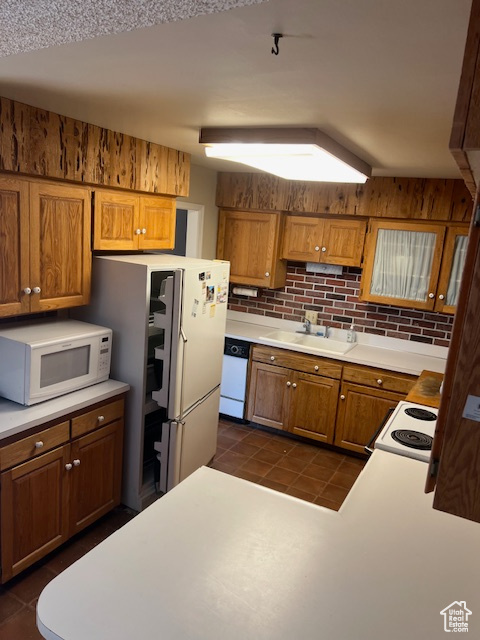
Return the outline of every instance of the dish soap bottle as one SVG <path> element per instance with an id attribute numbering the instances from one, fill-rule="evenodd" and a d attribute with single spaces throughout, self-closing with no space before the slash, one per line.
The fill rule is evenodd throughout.
<path id="1" fill-rule="evenodd" d="M 347 343 L 355 343 L 356 341 L 356 333 L 354 329 L 354 325 L 352 324 L 347 332 Z"/>

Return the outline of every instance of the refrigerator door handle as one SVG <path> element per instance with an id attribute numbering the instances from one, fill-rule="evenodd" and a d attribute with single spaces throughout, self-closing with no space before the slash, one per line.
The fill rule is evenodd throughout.
<path id="1" fill-rule="evenodd" d="M 188 341 L 187 337 L 184 331 L 183 326 L 180 326 L 180 334 L 183 341 L 182 358 L 181 384 L 180 393 L 180 421 L 183 417 L 184 409 L 184 383 L 185 371 L 186 349 L 186 345 Z"/>

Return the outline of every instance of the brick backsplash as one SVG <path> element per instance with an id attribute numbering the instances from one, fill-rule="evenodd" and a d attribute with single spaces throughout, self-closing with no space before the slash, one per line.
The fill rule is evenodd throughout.
<path id="1" fill-rule="evenodd" d="M 247 298 L 230 294 L 227 307 L 232 310 L 299 322 L 303 322 L 305 310 L 313 310 L 318 312 L 319 324 L 326 323 L 330 326 L 347 330 L 353 323 L 357 331 L 448 347 L 450 342 L 453 320 L 453 316 L 427 311 L 416 310 L 359 301 L 358 296 L 360 285 L 361 269 L 345 267 L 341 275 L 324 275 L 308 272 L 304 264 L 288 262 L 286 288 L 277 290 L 261 289 L 257 298 Z"/>

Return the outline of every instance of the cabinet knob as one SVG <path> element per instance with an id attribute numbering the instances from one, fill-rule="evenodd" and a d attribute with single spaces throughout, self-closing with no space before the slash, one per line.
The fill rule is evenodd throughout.
<path id="1" fill-rule="evenodd" d="M 291 382 L 289 381 L 287 381 L 286 386 L 289 387 L 291 386 Z"/>
<path id="2" fill-rule="evenodd" d="M 340 395 L 340 398 L 343 402 L 345 399 L 345 395 L 341 394 L 343 395 Z"/>
<path id="3" fill-rule="evenodd" d="M 67 463 L 65 466 L 66 471 L 70 471 L 73 467 L 74 466 L 70 463 Z"/>
<path id="4" fill-rule="evenodd" d="M 293 387 L 295 389 L 297 386 L 296 382 L 295 384 L 294 382 L 292 385 L 292 389 Z"/>
<path id="5" fill-rule="evenodd" d="M 428 296 L 431 300 L 432 299 L 435 297 L 434 293 L 429 293 Z"/>
<path id="6" fill-rule="evenodd" d="M 35 443 L 35 448 L 38 449 L 42 448 L 44 445 L 43 441 L 38 441 L 36 442 Z"/>
<path id="7" fill-rule="evenodd" d="M 319 366 L 317 365 L 315 365 L 314 368 L 315 371 L 318 371 L 319 370 Z"/>
<path id="8" fill-rule="evenodd" d="M 29 295 L 33 292 L 32 291 L 30 287 L 26 287 L 25 289 L 24 287 L 24 291 L 23 289 L 24 294 Z"/>
<path id="9" fill-rule="evenodd" d="M 319 246 L 315 246 L 315 248 L 314 248 L 316 252 L 320 251 L 320 247 Z"/>
<path id="10" fill-rule="evenodd" d="M 383 380 L 381 379 L 377 379 L 377 383 L 378 385 L 382 385 L 383 384 Z"/>
<path id="11" fill-rule="evenodd" d="M 105 419 L 106 418 L 102 415 L 99 415 L 97 419 L 100 423 L 104 421 Z"/>
<path id="12" fill-rule="evenodd" d="M 75 466 L 79 466 L 80 464 L 80 460 L 78 459 L 74 459 L 73 461 L 73 465 Z"/>
<path id="13" fill-rule="evenodd" d="M 146 228 L 142 228 L 142 233 L 144 236 L 147 232 Z"/>
<path id="14" fill-rule="evenodd" d="M 442 294 L 438 296 L 440 300 L 444 300 L 445 298 L 446 297 Z"/>
<path id="15" fill-rule="evenodd" d="M 326 252 L 327 250 L 325 246 L 322 247 L 322 252 Z"/>
<path id="16" fill-rule="evenodd" d="M 271 361 L 274 361 L 275 360 L 275 356 L 272 355 L 270 358 Z"/>
<path id="17" fill-rule="evenodd" d="M 37 286 L 35 287 L 34 287 L 32 291 L 33 291 L 33 293 L 37 294 L 41 293 L 41 288 Z"/>
<path id="18" fill-rule="evenodd" d="M 271 274 L 267 271 L 266 273 L 265 271 L 265 277 L 269 277 L 270 275 Z"/>
<path id="19" fill-rule="evenodd" d="M 141 233 L 141 229 L 139 228 L 138 227 L 135 231 L 135 235 L 140 235 Z"/>

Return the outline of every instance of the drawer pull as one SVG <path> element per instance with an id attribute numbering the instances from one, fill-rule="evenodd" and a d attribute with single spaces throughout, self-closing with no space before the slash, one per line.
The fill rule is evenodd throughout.
<path id="1" fill-rule="evenodd" d="M 291 386 L 291 382 L 289 381 L 287 381 L 286 386 L 289 387 Z"/>
<path id="2" fill-rule="evenodd" d="M 294 382 L 292 385 L 292 389 L 293 387 L 295 389 L 297 386 L 296 382 L 295 384 Z"/>
<path id="3" fill-rule="evenodd" d="M 139 228 L 138 227 L 135 231 L 135 235 L 140 235 L 141 233 L 141 229 Z"/>
<path id="4" fill-rule="evenodd" d="M 78 459 L 74 459 L 73 461 L 73 465 L 75 466 L 79 466 L 80 464 L 80 460 Z"/>
<path id="5" fill-rule="evenodd" d="M 147 232 L 147 229 L 146 228 L 142 228 L 142 233 L 144 236 Z"/>
<path id="6" fill-rule="evenodd" d="M 73 467 L 74 466 L 70 463 L 67 463 L 65 466 L 66 471 L 70 471 Z"/>
<path id="7" fill-rule="evenodd" d="M 320 249 L 320 247 L 319 246 L 315 246 L 315 250 L 317 253 Z"/>
<path id="8" fill-rule="evenodd" d="M 23 289 L 24 294 L 29 295 L 33 292 L 32 291 L 30 287 L 26 287 L 25 289 L 24 287 L 24 291 Z"/>
<path id="9" fill-rule="evenodd" d="M 315 365 L 314 368 L 315 371 L 318 371 L 319 370 L 319 366 L 317 365 Z"/>
<path id="10" fill-rule="evenodd" d="M 322 252 L 326 252 L 327 250 L 328 249 L 324 246 L 323 248 L 322 246 Z"/>
<path id="11" fill-rule="evenodd" d="M 383 384 L 383 380 L 381 379 L 377 379 L 377 383 L 378 385 L 382 385 Z"/>
<path id="12" fill-rule="evenodd" d="M 276 360 L 275 359 L 275 356 L 271 356 L 270 359 L 272 361 Z"/>
<path id="13" fill-rule="evenodd" d="M 104 422 L 105 418 L 103 415 L 99 415 L 97 419 L 99 423 L 100 423 Z"/>
<path id="14" fill-rule="evenodd" d="M 439 297 L 440 300 L 444 300 L 445 296 L 442 294 L 440 294 Z"/>
<path id="15" fill-rule="evenodd" d="M 270 275 L 271 274 L 267 271 L 266 273 L 265 271 L 265 277 L 269 277 Z"/>
<path id="16" fill-rule="evenodd" d="M 340 398 L 343 402 L 345 399 L 345 395 L 342 394 L 340 397 Z"/>
<path id="17" fill-rule="evenodd" d="M 42 448 L 44 445 L 43 441 L 38 441 L 36 442 L 35 443 L 35 448 L 38 449 Z"/>
<path id="18" fill-rule="evenodd" d="M 434 293 L 429 293 L 428 296 L 431 300 L 432 299 L 435 297 Z"/>
<path id="19" fill-rule="evenodd" d="M 33 293 L 37 294 L 41 293 L 41 288 L 37 286 L 35 287 L 34 287 L 32 291 L 33 291 Z"/>

